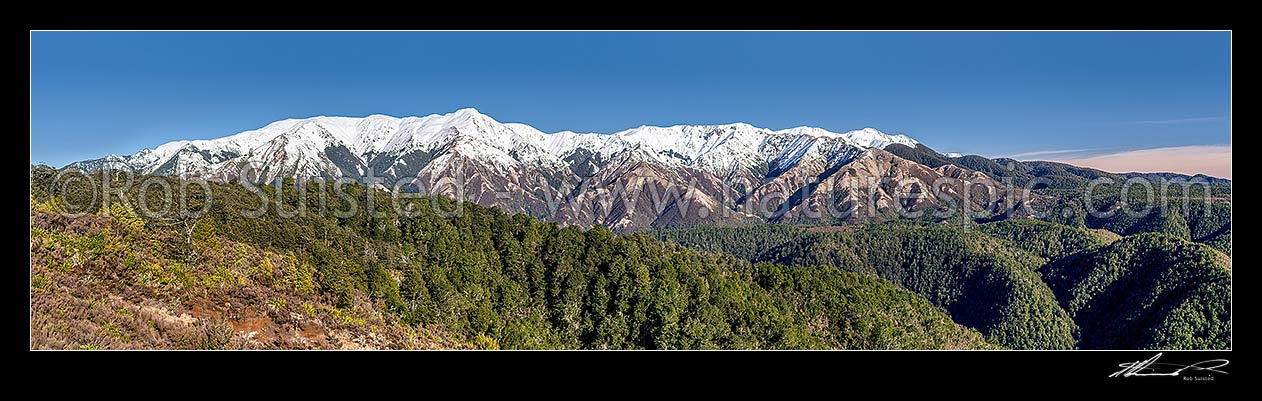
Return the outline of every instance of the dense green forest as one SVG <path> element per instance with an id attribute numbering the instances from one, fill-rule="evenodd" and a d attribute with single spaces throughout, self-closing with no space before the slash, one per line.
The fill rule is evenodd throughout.
<path id="1" fill-rule="evenodd" d="M 230 183 L 195 184 L 169 177 L 153 177 L 187 194 L 168 205 L 160 185 L 134 185 L 107 198 L 80 185 L 54 185 L 55 169 L 31 168 L 33 343 L 42 348 L 509 348 L 978 349 L 1230 348 L 1230 257 L 1230 209 L 1159 208 L 1146 218 L 1061 224 L 1035 220 L 1006 220 L 982 224 L 906 221 L 831 227 L 768 225 L 724 228 L 700 227 L 618 235 L 599 227 L 586 231 L 436 196 L 401 196 L 351 183 L 340 188 L 316 184 L 251 187 Z M 141 209 L 167 209 L 155 217 Z M 183 324 L 185 311 L 197 324 Z"/>
<path id="2" fill-rule="evenodd" d="M 1217 349 L 1230 347 L 1231 280 L 1228 260 L 1220 254 L 1204 246 L 1163 234 L 1147 233 L 1124 238 L 1110 245 L 1067 256 L 1039 268 L 1046 282 L 1058 294 L 1065 309 L 1078 321 L 1083 333 L 1081 347 L 1097 349 Z"/>
<path id="3" fill-rule="evenodd" d="M 1226 255 L 1180 237 L 1158 233 L 1131 236 L 1115 242 L 1116 236 L 1083 228 L 1030 220 L 1009 220 L 977 225 L 958 226 L 901 222 L 823 229 L 771 225 L 739 228 L 695 228 L 655 231 L 655 236 L 701 250 L 730 253 L 753 261 L 836 266 L 842 270 L 879 277 L 914 292 L 948 311 L 956 322 L 978 330 L 990 341 L 1012 348 L 1075 348 L 1098 349 L 1162 348 L 1230 348 L 1230 260 Z"/>
<path id="4" fill-rule="evenodd" d="M 914 292 L 948 311 L 955 321 L 978 330 L 990 340 L 1007 347 L 1037 349 L 1065 349 L 1074 347 L 1076 326 L 1068 314 L 1058 306 L 1055 296 L 1039 278 L 1028 254 L 983 234 L 943 225 L 880 224 L 824 233 L 811 232 L 787 226 L 761 226 L 749 228 L 697 228 L 659 231 L 660 238 L 711 251 L 760 249 L 760 254 L 743 253 L 752 260 L 819 266 L 835 266 L 841 270 L 882 278 Z"/>
<path id="5" fill-rule="evenodd" d="M 254 343 L 228 335 L 257 320 L 286 322 L 320 318 L 334 335 L 344 331 L 367 340 L 334 342 L 400 348 L 463 346 L 479 348 L 800 348 L 887 349 L 994 348 L 978 332 L 955 323 L 944 310 L 905 289 L 872 276 L 818 265 L 755 263 L 728 255 L 695 251 L 641 234 L 618 236 L 602 228 L 584 231 L 440 197 L 406 197 L 397 215 L 390 194 L 351 183 L 340 194 L 328 185 L 265 187 L 256 189 L 273 203 L 256 219 L 241 212 L 260 210 L 260 197 L 247 186 L 211 183 L 205 188 L 168 177 L 156 177 L 189 194 L 181 205 L 169 205 L 170 213 L 152 218 L 137 210 L 161 208 L 161 186 L 135 186 L 107 207 L 85 187 L 65 186 L 50 194 L 56 171 L 38 167 L 32 169 L 32 266 L 37 346 L 53 348 L 105 347 L 292 347 L 293 338 L 278 334 L 270 342 Z M 216 324 L 214 329 L 168 330 L 154 320 L 139 323 L 139 313 L 170 315 L 183 310 Z M 75 219 L 61 214 L 82 209 L 93 212 Z M 294 322 L 276 332 L 306 327 Z M 202 215 L 182 215 L 186 210 L 206 210 Z M 111 338 L 84 344 L 81 338 Z M 417 344 L 418 332 L 430 339 Z M 165 305 L 153 313 L 150 304 Z"/>

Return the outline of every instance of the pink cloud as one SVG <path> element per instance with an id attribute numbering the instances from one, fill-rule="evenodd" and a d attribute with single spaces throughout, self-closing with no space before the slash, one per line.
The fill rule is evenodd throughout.
<path id="1" fill-rule="evenodd" d="M 1049 158 L 1055 161 L 1112 172 L 1172 172 L 1186 174 L 1204 174 L 1216 177 L 1231 179 L 1231 145 L 1207 145 L 1205 146 L 1188 146 L 1145 149 L 1085 157 Z"/>

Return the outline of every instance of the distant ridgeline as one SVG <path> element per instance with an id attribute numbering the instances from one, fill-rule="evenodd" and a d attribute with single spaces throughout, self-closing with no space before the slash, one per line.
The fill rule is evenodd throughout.
<path id="1" fill-rule="evenodd" d="M 1057 199 L 1039 219 L 1073 226 L 1107 230 L 1124 236 L 1153 232 L 1163 233 L 1211 246 L 1230 255 L 1231 249 L 1231 181 L 1202 175 L 1189 176 L 1169 173 L 1133 173 L 1117 174 L 1055 162 L 990 159 L 974 155 L 947 157 L 921 144 L 914 145 L 893 144 L 886 147 L 886 151 L 907 159 L 933 167 L 954 165 L 984 173 L 998 180 L 1033 189 L 1036 193 Z M 1092 180 L 1103 180 L 1092 187 Z"/>
<path id="2" fill-rule="evenodd" d="M 273 183 L 285 180 L 349 180 L 411 193 L 438 195 L 584 228 L 603 226 L 617 233 L 705 225 L 733 226 L 771 222 L 814 225 L 869 223 L 901 219 L 960 222 L 971 219 L 982 222 L 1013 218 L 1035 218 L 1078 226 L 1105 228 L 1125 235 L 1162 229 L 1180 237 L 1183 224 L 1188 226 L 1187 238 L 1226 250 L 1230 248 L 1230 180 L 1169 174 L 1115 174 L 1053 162 L 1022 162 L 973 156 L 947 157 L 906 136 L 889 134 L 870 128 L 838 133 L 810 126 L 775 130 L 740 123 L 713 125 L 642 126 L 610 134 L 562 132 L 546 133 L 522 123 L 503 123 L 469 108 L 446 114 L 398 118 L 380 115 L 364 117 L 317 117 L 277 121 L 260 128 L 212 140 L 174 141 L 132 154 L 76 162 L 66 167 L 87 172 L 126 171 L 144 175 L 171 175 L 229 182 Z M 1137 209 L 1148 204 L 1157 205 L 1140 213 L 1087 213 L 1092 210 Z M 1112 183 L 1093 185 L 1101 177 Z M 1200 183 L 1168 185 L 1191 180 Z"/>

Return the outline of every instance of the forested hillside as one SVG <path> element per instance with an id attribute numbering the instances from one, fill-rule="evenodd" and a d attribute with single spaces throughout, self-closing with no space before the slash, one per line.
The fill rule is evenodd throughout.
<path id="1" fill-rule="evenodd" d="M 1012 348 L 1075 348 L 1098 349 L 1166 348 L 1219 349 L 1230 348 L 1230 258 L 1205 246 L 1164 234 L 1142 234 L 1113 242 L 1114 236 L 1087 229 L 1029 220 L 962 226 L 903 223 L 806 229 L 786 226 L 761 226 L 742 228 L 698 228 L 656 231 L 655 236 L 706 251 L 729 251 L 748 260 L 835 266 L 843 270 L 880 277 L 918 294 L 948 311 L 955 321 L 978 330 L 993 342 Z"/>
<path id="2" fill-rule="evenodd" d="M 784 226 L 764 226 L 753 228 L 702 228 L 660 231 L 659 237 L 708 250 L 732 250 L 764 249 L 759 255 L 752 255 L 751 260 L 820 266 L 835 266 L 842 270 L 881 278 L 913 291 L 949 312 L 955 321 L 978 330 L 990 340 L 1008 347 L 1036 349 L 1066 349 L 1075 346 L 1075 323 L 1058 305 L 1055 297 L 1039 278 L 1028 254 L 982 234 L 943 226 L 918 227 L 910 224 L 884 224 L 849 228 L 837 232 L 817 233 Z M 755 244 L 766 248 L 751 248 L 750 244 Z"/>
<path id="3" fill-rule="evenodd" d="M 1231 345 L 1231 278 L 1228 260 L 1207 247 L 1163 234 L 1147 233 L 1124 238 L 1108 246 L 1072 255 L 1045 265 L 1040 270 L 1049 286 L 1057 293 L 1063 306 L 1079 323 L 1083 332 L 1081 347 L 1092 349 L 1222 349 Z"/>
<path id="4" fill-rule="evenodd" d="M 236 184 L 211 184 L 209 193 L 189 184 L 186 205 L 171 205 L 172 213 L 156 218 L 137 213 L 141 196 L 160 206 L 161 191 L 139 192 L 140 185 L 126 193 L 129 203 L 114 202 L 107 209 L 83 187 L 68 186 L 50 196 L 55 170 L 32 168 L 32 251 L 33 348 L 293 348 L 297 347 L 440 348 L 838 348 L 842 349 L 993 348 L 977 331 L 957 325 L 943 310 L 919 296 L 877 278 L 824 266 L 755 263 L 725 255 L 694 251 L 641 234 L 620 236 L 601 228 L 584 231 L 439 197 L 409 197 L 402 203 L 409 215 L 398 216 L 387 193 L 349 184 L 342 197 L 327 186 L 261 188 L 270 205 L 258 219 L 241 213 L 260 209 L 259 195 Z M 67 203 L 93 212 L 81 217 L 62 217 Z M 179 211 L 203 208 L 208 212 L 200 216 L 180 216 Z M 157 178 L 178 188 L 183 183 L 173 178 Z"/>
<path id="5" fill-rule="evenodd" d="M 1230 348 L 1230 257 L 1187 239 L 1207 232 L 1230 233 L 1200 214 L 1193 225 L 1168 212 L 1153 233 L 1123 237 L 1111 232 L 1033 220 L 1007 220 L 983 224 L 949 224 L 918 221 L 808 228 L 777 224 L 726 228 L 702 227 L 620 235 L 599 227 L 587 231 L 441 197 L 405 196 L 394 200 L 389 193 L 352 183 L 338 190 L 329 185 L 260 187 L 210 183 L 203 187 L 168 177 L 154 177 L 188 194 L 158 217 L 140 213 L 141 207 L 160 208 L 163 192 L 132 188 L 106 206 L 83 187 L 66 184 L 50 195 L 55 170 L 32 169 L 32 342 L 36 348 L 627 348 L 674 349 L 713 348 L 768 349 L 813 348 L 864 349 L 1020 348 L 1024 349 L 1113 348 Z"/>

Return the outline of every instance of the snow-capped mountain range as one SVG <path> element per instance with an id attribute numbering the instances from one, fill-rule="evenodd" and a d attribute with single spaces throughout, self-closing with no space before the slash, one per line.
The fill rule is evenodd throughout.
<path id="1" fill-rule="evenodd" d="M 271 182 L 284 176 L 303 179 L 348 177 L 390 186 L 406 182 L 405 190 L 448 195 L 503 209 L 585 226 L 600 224 L 623 231 L 693 222 L 715 223 L 803 215 L 788 208 L 821 206 L 790 195 L 798 189 L 815 187 L 853 161 L 867 158 L 884 164 L 868 166 L 871 174 L 890 175 L 909 162 L 880 150 L 891 144 L 915 146 L 918 142 L 904 135 L 890 135 L 869 127 L 840 134 L 812 126 L 773 130 L 742 123 L 711 125 L 642 126 L 610 134 L 563 132 L 545 133 L 526 124 L 500 122 L 469 107 L 448 114 L 398 118 L 379 114 L 365 117 L 319 117 L 280 120 L 261 128 L 211 140 L 175 141 L 127 156 L 109 156 L 70 164 L 82 170 L 125 170 L 145 174 L 190 176 L 224 181 L 241 178 L 256 182 Z M 676 198 L 639 203 L 636 198 L 682 189 Z M 852 187 L 845 196 L 821 202 L 844 202 L 861 198 Z M 768 211 L 747 212 L 741 207 L 760 201 Z M 682 209 L 698 207 L 711 211 L 701 213 Z M 721 209 L 737 213 L 711 213 Z M 666 217 L 674 208 L 676 217 Z M 932 178 L 918 173 L 918 179 Z"/>
<path id="2" fill-rule="evenodd" d="M 453 152 L 497 168 L 509 169 L 520 166 L 564 166 L 564 159 L 582 152 L 605 158 L 636 148 L 656 161 L 670 165 L 697 167 L 715 172 L 774 161 L 786 169 L 823 144 L 843 144 L 860 148 L 882 148 L 894 142 L 913 146 L 918 142 L 904 135 L 890 135 L 869 127 L 840 134 L 809 126 L 774 131 L 741 123 L 721 125 L 679 125 L 667 127 L 643 126 L 611 134 L 560 132 L 548 134 L 521 123 L 502 123 L 469 107 L 449 114 L 399 118 L 377 114 L 361 118 L 324 116 L 276 121 L 261 128 L 211 140 L 174 141 L 127 156 L 109 156 L 70 164 L 85 170 L 124 169 L 140 173 L 225 178 L 234 178 L 242 162 L 270 172 L 262 181 L 280 176 L 301 177 L 363 177 L 372 167 L 379 176 L 398 178 L 398 172 L 409 170 L 410 154 L 422 152 L 436 156 L 430 162 L 440 166 L 451 158 L 441 157 Z"/>

